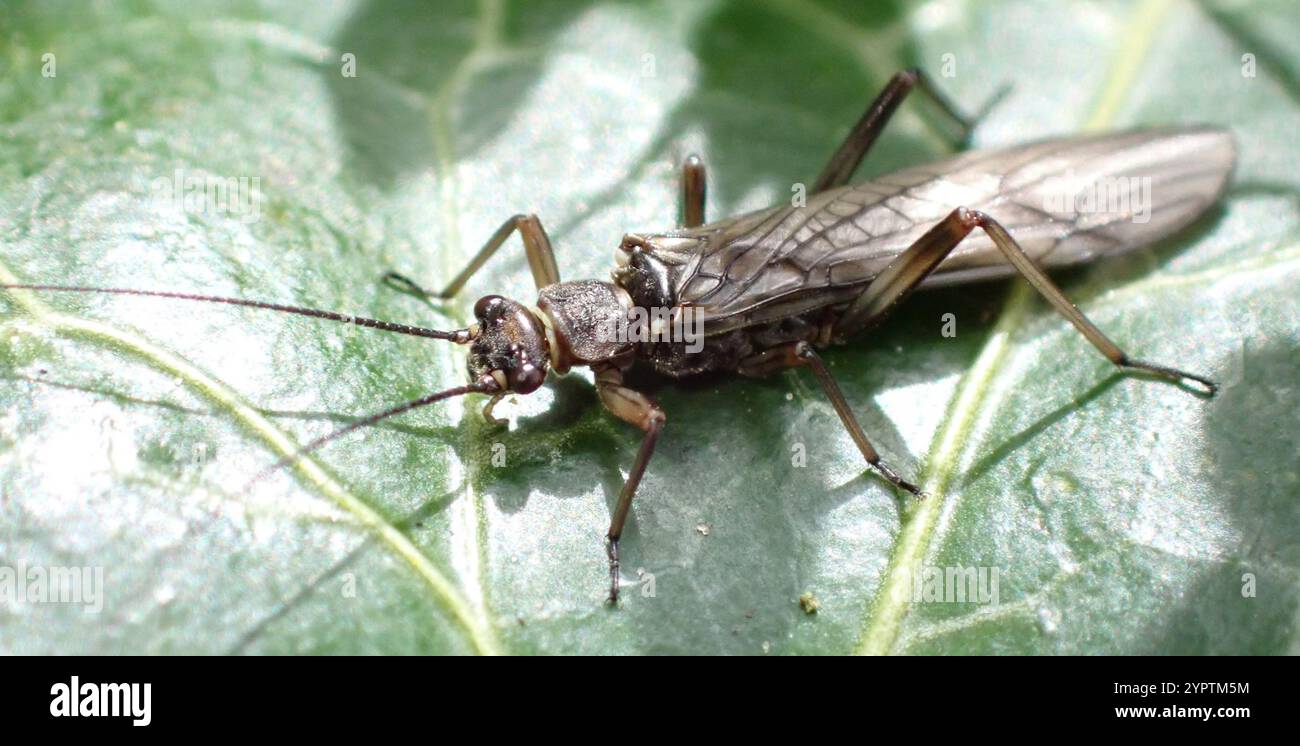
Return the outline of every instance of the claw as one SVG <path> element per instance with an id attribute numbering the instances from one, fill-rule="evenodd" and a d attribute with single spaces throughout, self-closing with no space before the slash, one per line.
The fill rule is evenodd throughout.
<path id="1" fill-rule="evenodd" d="M 388 287 L 399 292 L 410 294 L 423 299 L 428 299 L 438 297 L 434 294 L 430 293 L 418 284 L 406 276 L 399 273 L 390 271 L 381 278 L 381 282 Z"/>

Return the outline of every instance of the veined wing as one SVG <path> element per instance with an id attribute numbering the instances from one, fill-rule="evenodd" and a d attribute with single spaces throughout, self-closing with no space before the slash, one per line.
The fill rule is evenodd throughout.
<path id="1" fill-rule="evenodd" d="M 656 254 L 677 267 L 677 303 L 698 307 L 711 334 L 850 301 L 902 251 L 959 205 L 984 211 L 1003 224 L 1033 259 L 1046 266 L 1073 265 L 1147 245 L 1189 224 L 1221 194 L 1236 157 L 1232 136 L 1224 130 L 1200 127 L 1150 130 L 1045 141 L 1013 148 L 975 151 L 809 197 L 806 206 L 774 208 L 679 232 L 656 242 Z M 963 241 L 922 285 L 927 287 L 1014 273 L 991 241 L 979 230 Z"/>

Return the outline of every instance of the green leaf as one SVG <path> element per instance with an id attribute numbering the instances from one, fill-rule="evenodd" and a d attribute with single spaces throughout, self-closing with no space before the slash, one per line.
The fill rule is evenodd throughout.
<path id="1" fill-rule="evenodd" d="M 1300 56 L 1295 12 L 1282 0 L 1252 5 L 931 2 L 915 7 L 849 2 L 482 2 L 416 4 L 184 3 L 21 3 L 7 10 L 0 73 L 0 280 L 191 291 L 313 306 L 449 329 L 465 324 L 474 298 L 492 291 L 531 301 L 531 276 L 514 241 L 450 305 L 421 304 L 378 283 L 393 268 L 435 286 L 453 275 L 506 215 L 536 211 L 552 234 L 564 277 L 604 276 L 623 232 L 669 228 L 677 219 L 676 163 L 696 151 L 709 163 L 711 217 L 778 203 L 812 175 L 892 72 L 920 64 L 970 112 L 1013 85 L 975 130 L 976 146 L 1144 124 L 1221 123 L 1236 133 L 1241 161 L 1222 208 L 1166 244 L 1060 276 L 1068 295 L 1133 354 L 1213 374 L 1225 387 L 1209 402 L 1165 384 L 1119 375 L 1021 282 L 922 293 L 872 336 L 826 357 L 886 458 L 931 492 L 924 502 L 905 501 L 869 472 L 806 371 L 758 381 L 720 377 L 679 385 L 647 383 L 669 416 L 622 547 L 628 587 L 620 610 L 605 609 L 604 530 L 640 435 L 602 412 L 584 372 L 497 408 L 511 423 L 497 430 L 478 417 L 479 399 L 447 402 L 366 429 L 248 487 L 253 476 L 308 441 L 365 414 L 464 381 L 463 352 L 449 345 L 247 309 L 123 297 L 4 292 L 0 305 L 0 566 L 104 568 L 102 606 L 0 601 L 0 650 L 7 652 L 620 653 L 1296 653 L 1300 566 L 1297 404 Z M 864 178 L 952 150 L 910 100 L 867 160 Z M 997 568 L 997 604 L 928 602 L 907 583 L 928 569 Z M 165 199 L 175 175 L 226 179 L 258 198 L 233 211 Z M 941 336 L 943 314 L 956 315 L 957 337 Z"/>

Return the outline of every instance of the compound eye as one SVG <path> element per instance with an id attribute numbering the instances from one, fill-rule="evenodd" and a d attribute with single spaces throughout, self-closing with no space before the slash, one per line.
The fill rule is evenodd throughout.
<path id="1" fill-rule="evenodd" d="M 531 363 L 525 362 L 513 371 L 512 380 L 512 390 L 521 393 L 529 393 L 537 389 L 544 383 L 546 376 L 545 370 Z"/>
<path id="2" fill-rule="evenodd" d="M 500 316 L 504 307 L 504 298 L 497 295 L 489 295 L 481 298 L 477 301 L 474 307 L 474 314 L 478 319 L 486 321 L 492 320 Z"/>

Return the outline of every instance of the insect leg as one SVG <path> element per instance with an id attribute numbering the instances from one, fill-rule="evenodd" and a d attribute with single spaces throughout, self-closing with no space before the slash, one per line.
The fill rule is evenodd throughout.
<path id="1" fill-rule="evenodd" d="M 989 236 L 1011 264 L 1110 361 L 1120 368 L 1143 371 L 1175 382 L 1192 381 L 1203 386 L 1211 396 L 1217 391 L 1218 385 L 1207 378 L 1163 365 L 1132 359 L 1093 324 L 1077 308 L 1030 258 L 1006 230 L 994 219 L 979 211 L 957 208 L 895 259 L 863 292 L 837 321 L 833 331 L 836 338 L 844 338 L 880 321 L 914 290 L 973 229 L 979 227 Z"/>
<path id="2" fill-rule="evenodd" d="M 383 278 L 386 283 L 400 290 L 411 291 L 427 297 L 450 298 L 457 294 L 469 280 L 505 242 L 516 229 L 520 233 L 534 280 L 538 288 L 560 282 L 560 276 L 550 240 L 536 215 L 517 214 L 507 219 L 487 241 L 461 273 L 455 277 L 441 293 L 429 293 L 405 276 L 395 272 L 388 273 Z"/>
<path id="3" fill-rule="evenodd" d="M 789 367 L 810 366 L 848 432 L 869 465 L 894 485 L 914 495 L 922 495 L 917 486 L 901 478 L 894 470 L 884 463 L 864 432 L 841 390 L 820 357 L 809 342 L 799 341 L 768 349 L 742 361 L 738 370 L 744 376 L 763 376 Z"/>
<path id="4" fill-rule="evenodd" d="M 943 114 L 960 129 L 962 140 L 966 137 L 972 127 L 972 122 L 951 103 L 921 70 L 914 68 L 897 72 L 868 108 L 824 168 L 811 189 L 810 195 L 846 184 L 903 99 L 916 87 L 936 104 Z"/>
<path id="5" fill-rule="evenodd" d="M 596 370 L 596 384 L 599 397 L 604 406 L 617 417 L 644 430 L 645 434 L 635 461 L 620 493 L 607 535 L 607 549 L 610 573 L 609 603 L 616 606 L 619 593 L 619 541 L 636 491 L 654 451 L 658 435 L 666 418 L 662 410 L 644 394 L 624 386 L 622 373 L 616 366 L 607 366 Z"/>
<path id="6" fill-rule="evenodd" d="M 684 162 L 682 168 L 682 195 L 683 227 L 692 228 L 704 224 L 707 188 L 706 181 L 706 171 L 703 161 L 698 155 L 692 154 Z"/>

